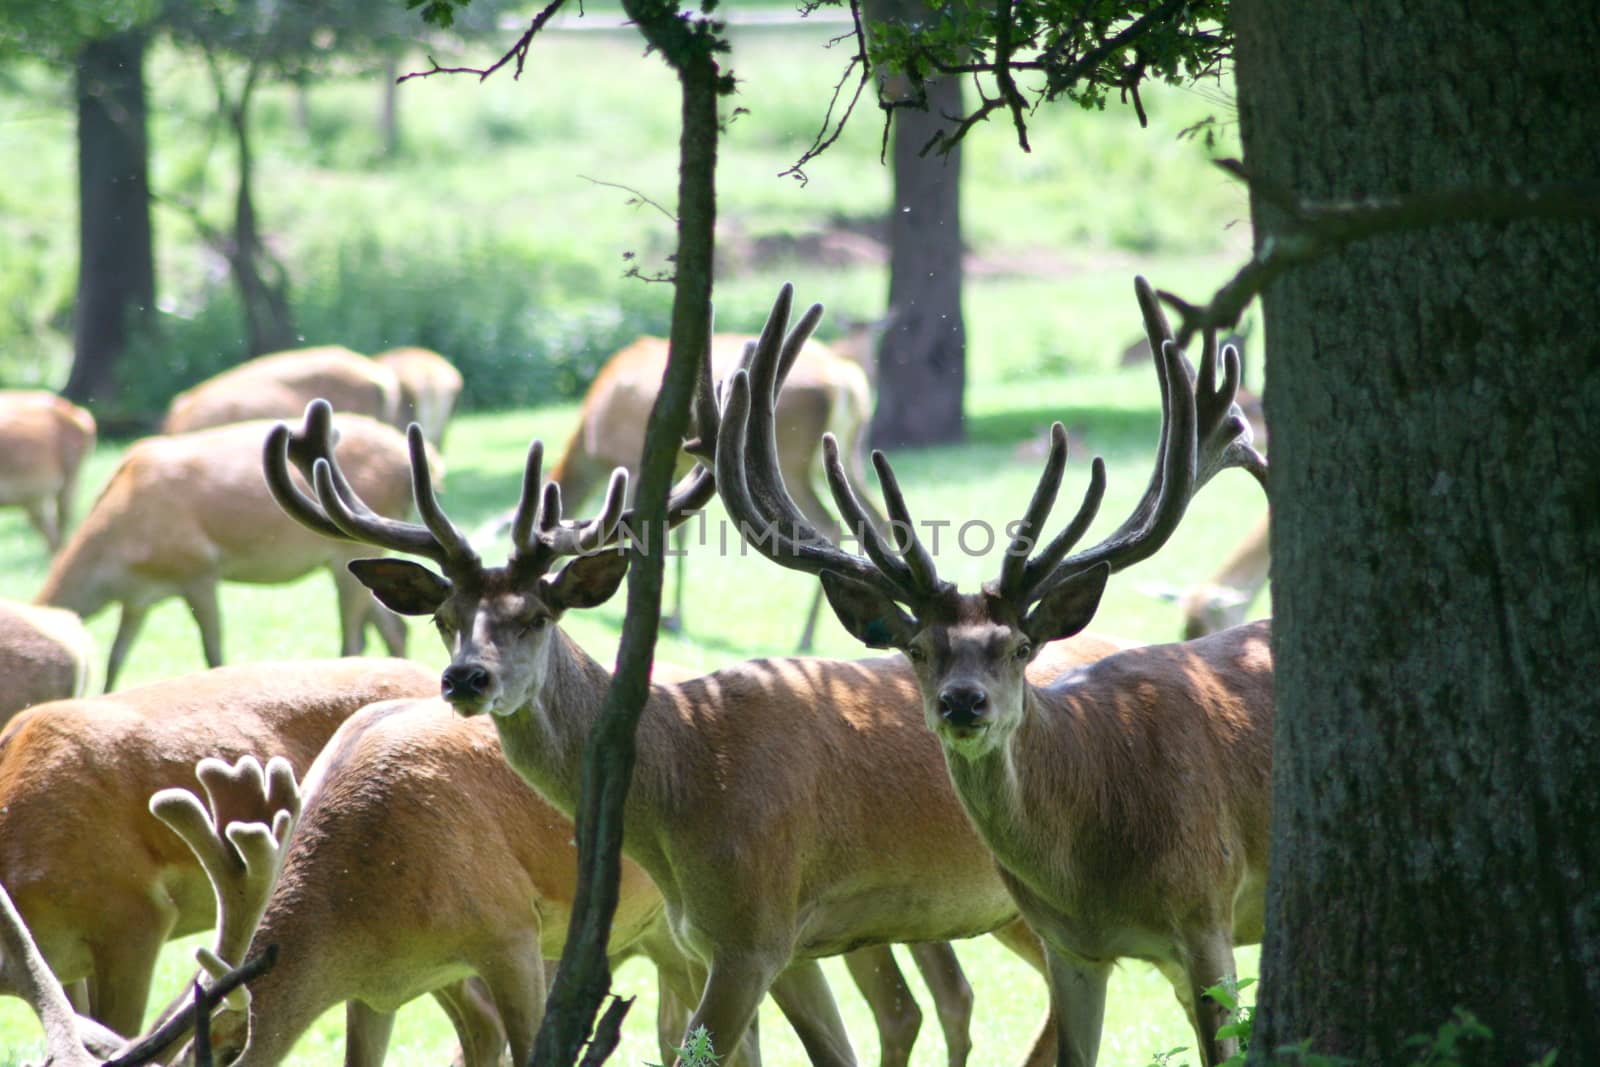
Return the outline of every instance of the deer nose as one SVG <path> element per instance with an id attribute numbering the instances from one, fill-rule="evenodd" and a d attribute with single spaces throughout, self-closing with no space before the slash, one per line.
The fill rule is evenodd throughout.
<path id="1" fill-rule="evenodd" d="M 987 710 L 987 694 L 982 688 L 972 685 L 950 685 L 940 691 L 939 700 L 941 716 L 946 723 L 959 728 L 970 727 L 983 724 Z"/>
<path id="2" fill-rule="evenodd" d="M 441 694 L 446 701 L 482 698 L 488 688 L 491 680 L 490 672 L 480 664 L 470 662 L 451 665 L 444 670 L 441 680 Z"/>

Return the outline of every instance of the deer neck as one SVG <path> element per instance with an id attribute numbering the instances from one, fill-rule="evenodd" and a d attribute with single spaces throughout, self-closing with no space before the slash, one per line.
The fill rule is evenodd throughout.
<path id="1" fill-rule="evenodd" d="M 1082 823 L 1095 812 L 1095 732 L 1078 702 L 1058 685 L 1044 691 L 1030 684 L 1025 690 L 1023 720 L 1009 741 L 971 758 L 946 747 L 946 760 L 956 792 L 973 823 L 1003 869 L 1028 884 L 1053 880 L 1057 872 L 1044 867 L 1068 851 L 1083 832 Z"/>
<path id="2" fill-rule="evenodd" d="M 558 628 L 553 635 L 544 678 L 534 699 L 509 715 L 494 718 L 507 763 L 562 813 L 574 818 L 581 789 L 584 745 L 601 716 L 612 674 Z M 673 718 L 659 714 L 659 690 L 651 690 L 636 735 L 637 756 L 625 812 L 625 843 L 630 855 L 653 875 L 657 874 L 652 852 L 659 824 L 656 814 L 670 801 L 661 796 L 661 782 L 670 780 L 670 755 L 679 739 L 671 737 Z"/>

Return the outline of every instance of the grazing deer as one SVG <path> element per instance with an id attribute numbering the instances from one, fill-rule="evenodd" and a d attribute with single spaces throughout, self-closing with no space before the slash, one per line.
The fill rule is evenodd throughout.
<path id="1" fill-rule="evenodd" d="M 98 697 L 40 705 L 15 716 L 0 733 L 0 883 L 8 888 L 50 965 L 64 984 L 87 983 L 79 1006 L 119 1034 L 135 1033 L 141 1025 L 156 957 L 164 941 L 208 928 L 214 921 L 213 895 L 204 874 L 185 844 L 152 818 L 146 802 L 159 789 L 187 784 L 202 757 L 281 756 L 303 773 L 343 719 L 366 703 L 405 696 L 420 697 L 437 691 L 437 674 L 408 661 L 349 658 L 220 668 Z"/>
<path id="2" fill-rule="evenodd" d="M 1215 335 L 1208 336 L 1198 380 L 1176 347 L 1152 289 L 1140 278 L 1136 287 L 1162 383 L 1163 421 L 1156 471 L 1133 513 L 1099 546 L 1068 556 L 1094 517 L 1104 488 L 1104 466 L 1096 459 L 1084 503 L 1063 531 L 1041 547 L 1041 532 L 1060 486 L 1066 455 L 1065 431 L 1058 422 L 1044 473 L 1004 556 L 999 577 L 970 594 L 940 580 L 885 457 L 873 455 L 898 552 L 868 523 L 831 439 L 824 444 L 831 490 L 845 522 L 859 533 L 865 557 L 822 540 L 789 498 L 774 460 L 774 390 L 792 342 L 759 348 L 751 370 L 737 372 L 727 388 L 716 458 L 718 490 L 752 545 L 780 566 L 818 575 L 839 621 L 868 647 L 899 649 L 915 674 L 927 727 L 936 735 L 961 804 L 994 855 L 1023 914 L 1048 945 L 1061 1065 L 1093 1065 L 1097 1056 L 1107 978 L 1118 957 L 1150 959 L 1168 976 L 1189 1013 L 1205 1064 L 1218 1064 L 1236 1045 L 1216 1033 L 1228 1016 L 1204 991 L 1234 974 L 1232 945 L 1261 939 L 1267 866 L 1272 718 L 1272 661 L 1267 623 L 1241 627 L 1201 641 L 1123 651 L 1041 685 L 1024 674 L 1041 647 L 1082 631 L 1094 614 L 1109 574 L 1154 554 L 1175 530 L 1195 489 L 1223 466 L 1242 465 L 1264 480 L 1265 468 L 1232 401 L 1238 378 L 1237 355 L 1226 350 L 1224 383 L 1217 389 Z"/>
<path id="3" fill-rule="evenodd" d="M 235 1019 L 217 1023 L 218 1050 L 244 1050 L 241 1065 L 281 1063 L 310 1024 L 331 1006 L 347 1002 L 347 1064 L 381 1063 L 396 1008 L 416 997 L 433 992 L 455 1025 L 467 1067 L 495 1064 L 509 1039 L 514 1064 L 527 1062 L 545 999 L 544 961 L 560 957 L 576 892 L 574 825 L 520 779 L 504 760 L 495 726 L 484 718 L 462 719 L 442 699 L 393 701 L 365 708 L 344 722 L 305 775 L 302 814 L 279 881 L 264 906 L 254 944 L 279 946 L 280 963 L 252 987 L 248 1028 Z M 640 868 L 624 858 L 611 949 L 614 962 L 641 951 L 655 963 L 671 1000 L 687 1009 L 699 994 L 661 919 L 662 897 Z M 917 1025 L 885 982 L 874 979 L 862 987 L 892 1053 L 888 1066 L 907 1064 Z M 851 971 L 894 965 L 886 947 L 851 954 Z M 249 932 L 217 950 L 222 959 L 239 963 L 248 956 Z M 682 1016 L 664 1020 L 663 1057 L 682 1033 Z M 656 677 L 689 678 L 692 672 L 657 664 Z M 488 1002 L 462 982 L 469 974 L 481 977 Z"/>
<path id="4" fill-rule="evenodd" d="M 259 473 L 260 447 L 271 424 L 251 421 L 191 433 L 143 439 L 130 448 L 80 526 L 54 560 L 35 602 L 69 609 L 88 619 L 111 603 L 121 604 L 121 615 L 106 669 L 105 686 L 110 690 L 151 606 L 172 596 L 182 597 L 197 621 L 207 666 L 223 662 L 218 585 L 221 580 L 271 584 L 293 581 L 319 566 L 331 569 L 337 591 L 342 655 L 357 655 L 364 649 L 366 622 L 375 624 L 391 655 L 404 655 L 405 622 L 380 608 L 343 566 L 356 552 L 308 534 L 276 509 Z M 410 504 L 406 446 L 398 431 L 364 417 L 340 417 L 340 431 L 352 458 L 351 475 L 384 514 L 403 515 Z"/>
<path id="5" fill-rule="evenodd" d="M 0 389 L 0 506 L 24 507 L 31 523 L 46 541 L 52 552 L 59 548 L 70 522 L 79 471 L 85 458 L 95 449 L 97 424 L 89 412 L 50 392 Z"/>
<path id="6" fill-rule="evenodd" d="M 442 448 L 444 435 L 464 384 L 461 374 L 448 360 L 433 351 L 418 347 L 402 347 L 389 350 L 372 357 L 374 361 L 393 370 L 402 393 L 396 425 L 403 427 L 414 421 L 420 424 L 427 440 L 437 448 Z M 292 418 L 304 409 L 304 405 L 320 393 L 305 396 L 300 404 L 278 417 Z M 337 409 L 338 403 L 329 398 Z"/>
<path id="7" fill-rule="evenodd" d="M 294 418 L 315 396 L 329 399 L 342 413 L 362 415 L 396 426 L 402 402 L 402 386 L 393 369 L 342 346 L 331 345 L 269 354 L 247 360 L 180 393 L 170 403 L 161 432 L 175 434 L 257 419 Z"/>
<path id="8" fill-rule="evenodd" d="M 1209 635 L 1241 624 L 1251 603 L 1267 582 L 1270 570 L 1270 516 L 1264 515 L 1225 559 L 1214 575 L 1206 581 L 1183 591 L 1178 598 L 1184 618 L 1183 638 L 1187 640 Z"/>
<path id="9" fill-rule="evenodd" d="M 36 704 L 86 695 L 92 679 L 93 640 L 77 615 L 69 611 L 0 599 L 0 727 L 15 713 Z"/>
<path id="10" fill-rule="evenodd" d="M 820 474 L 819 439 L 824 432 L 832 432 L 843 442 L 845 457 L 859 472 L 866 429 L 873 410 L 869 376 L 878 329 L 875 324 L 857 328 L 833 348 L 815 340 L 808 343 L 789 377 L 777 415 L 779 463 L 788 486 L 813 524 L 837 537 L 839 529 L 813 487 Z M 668 341 L 645 335 L 607 359 L 585 395 L 576 428 L 550 473 L 569 505 L 579 506 L 605 484 L 614 468 L 621 467 L 636 475 L 643 449 L 645 425 L 666 368 Z M 712 337 L 711 374 L 718 381 L 731 371 L 754 336 L 718 333 Z M 676 567 L 673 610 L 662 625 L 668 629 L 682 629 L 685 557 L 680 553 Z M 802 653 L 811 649 L 822 597 L 819 591 L 809 607 L 797 650 Z M 679 473 L 692 461 L 685 453 Z"/>
<path id="11" fill-rule="evenodd" d="M 937 745 L 923 728 L 913 675 L 898 658 L 850 662 L 782 658 L 750 662 L 676 685 L 654 685 L 639 722 L 638 759 L 626 807 L 624 850 L 660 887 L 673 936 L 708 969 L 706 987 L 687 1025 L 708 1028 L 718 1049 L 734 1047 L 769 989 L 794 1025 L 814 1064 L 854 1064 L 853 1053 L 816 959 L 869 945 L 949 940 L 997 930 L 1008 945 L 1037 962 L 1039 949 L 950 788 Z M 422 525 L 382 519 L 366 506 L 342 475 L 326 430 L 330 414 L 320 402 L 309 411 L 302 439 L 280 425 L 267 443 L 266 476 L 278 501 L 297 519 L 318 532 L 429 558 L 443 571 L 396 559 L 357 560 L 350 567 L 388 606 L 404 613 L 432 615 L 452 656 L 441 691 L 460 715 L 490 715 L 511 766 L 564 813 L 576 808 L 582 749 L 601 708 L 611 675 L 559 629 L 563 613 L 596 606 L 614 595 L 629 557 L 609 549 L 632 524 L 623 513 L 626 472 L 614 472 L 600 517 L 581 523 L 562 520 L 560 487 L 541 477 L 542 445 L 531 446 L 512 529 L 513 552 L 505 566 L 487 567 L 435 500 L 421 430 L 411 429 L 414 490 Z M 1089 637 L 1040 656 L 1039 681 L 1118 647 Z M 704 504 L 714 485 L 702 466 L 673 488 L 668 516 L 678 522 Z M 311 455 L 315 501 L 297 487 L 289 468 L 292 443 L 299 463 Z M 701 379 L 701 441 L 716 441 L 708 374 Z M 1054 1040 L 1043 1035 L 1030 1064 L 1044 1063 Z M 784 349 L 792 362 L 799 341 Z"/>

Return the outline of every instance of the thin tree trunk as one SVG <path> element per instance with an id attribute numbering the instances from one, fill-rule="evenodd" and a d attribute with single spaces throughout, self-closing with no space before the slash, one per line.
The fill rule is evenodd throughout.
<path id="1" fill-rule="evenodd" d="M 567 940 L 531 1060 L 536 1067 L 570 1067 L 589 1041 L 583 1064 L 602 1063 L 614 1046 L 626 1003 L 616 1002 L 596 1027 L 594 1020 L 611 988 L 606 948 L 618 898 L 624 805 L 636 757 L 635 732 L 646 698 L 658 631 L 666 542 L 665 509 L 681 441 L 685 435 L 699 359 L 708 347 L 713 270 L 719 94 L 726 90 L 706 42 L 678 34 L 684 25 L 672 13 L 625 0 L 625 7 L 650 42 L 677 71 L 682 89 L 678 215 L 679 232 L 669 358 L 662 385 L 648 420 L 635 509 L 642 537 L 629 548 L 628 597 L 615 674 L 600 718 L 585 748 L 577 826 L 580 877 Z"/>
<path id="2" fill-rule="evenodd" d="M 895 112 L 893 133 L 894 203 L 890 220 L 891 271 L 889 303 L 893 319 L 880 347 L 877 379 L 878 403 L 871 429 L 872 442 L 881 447 L 934 444 L 962 439 L 962 405 L 965 381 L 965 332 L 961 303 L 963 273 L 960 210 L 961 144 L 946 153 L 919 154 L 938 130 L 954 128 L 943 116 L 963 113 L 961 81 L 951 78 L 927 83 L 928 110 L 899 109 Z"/>
<path id="3" fill-rule="evenodd" d="M 240 92 L 238 102 L 229 109 L 229 120 L 235 137 L 238 166 L 233 240 L 230 261 L 246 319 L 247 341 L 251 356 L 292 348 L 296 342 L 296 333 L 289 303 L 287 274 L 263 244 L 253 200 L 254 158 L 249 129 L 249 112 L 256 76 L 253 69 Z"/>
<path id="4" fill-rule="evenodd" d="M 381 73 L 383 84 L 380 102 L 379 125 L 381 152 L 384 159 L 391 160 L 398 158 L 401 147 L 401 135 L 398 113 L 398 97 L 399 55 L 385 58 Z"/>
<path id="5" fill-rule="evenodd" d="M 1559 1047 L 1561 1063 L 1591 1060 L 1600 1048 L 1600 573 L 1600 308 L 1600 227 L 1593 223 L 1520 222 L 1462 225 L 1368 241 L 1281 279 L 1264 296 L 1270 362 L 1266 393 L 1273 443 L 1274 633 L 1279 706 L 1269 914 L 1253 1060 L 1295 1041 L 1371 1063 L 1411 1062 L 1405 1036 L 1434 1030 L 1463 1006 L 1494 1032 L 1465 1062 L 1524 1065 Z M 1594 89 L 1600 30 L 1592 5 L 1542 5 L 1475 15 L 1460 4 L 1397 7 L 1340 1 L 1237 0 L 1239 110 L 1248 168 L 1261 180 L 1313 201 L 1600 177 L 1600 100 Z M 1258 240 L 1270 240 L 1281 219 L 1259 194 L 1254 205 Z"/>
<path id="6" fill-rule="evenodd" d="M 89 403 L 108 398 L 115 386 L 115 370 L 133 331 L 148 321 L 154 309 L 154 259 L 148 188 L 148 152 L 145 93 L 142 72 L 145 38 L 136 31 L 86 43 L 78 55 L 76 75 L 79 152 L 80 260 L 74 327 L 74 362 L 64 393 L 76 402 Z"/>

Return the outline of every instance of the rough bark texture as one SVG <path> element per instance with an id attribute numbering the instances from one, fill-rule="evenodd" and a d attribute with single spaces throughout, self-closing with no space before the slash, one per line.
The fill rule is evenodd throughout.
<path id="1" fill-rule="evenodd" d="M 148 188 L 148 156 L 145 89 L 141 72 L 145 41 L 140 33 L 128 33 L 86 43 L 79 54 L 76 73 L 79 153 L 80 265 L 75 311 L 74 362 L 64 393 L 75 402 L 88 404 L 107 396 L 114 387 L 116 365 L 133 331 L 154 307 L 154 272 Z"/>
<path id="2" fill-rule="evenodd" d="M 893 318 L 880 347 L 877 384 L 879 400 L 871 429 L 872 442 L 879 447 L 933 444 L 962 438 L 962 403 L 965 380 L 965 331 L 961 308 L 962 250 L 959 197 L 961 145 L 944 154 L 918 155 L 938 129 L 953 130 L 955 126 L 942 116 L 963 114 L 961 83 L 953 78 L 928 83 L 928 111 L 896 110 L 893 129 L 894 203 L 890 221 L 891 271 L 889 302 Z"/>
<path id="3" fill-rule="evenodd" d="M 1410 1063 L 1401 1042 L 1467 1007 L 1495 1032 L 1473 1062 L 1523 1064 L 1558 1046 L 1563 1063 L 1589 1061 L 1600 1047 L 1600 532 L 1600 227 L 1591 222 L 1469 224 L 1370 240 L 1280 280 L 1264 296 L 1270 364 L 1266 393 L 1273 443 L 1273 577 L 1278 701 L 1272 878 L 1254 1059 L 1291 1041 L 1375 1063 Z M 1600 23 L 1592 3 L 1481 10 L 1462 3 L 1415 5 L 1237 0 L 1238 100 L 1247 164 L 1256 175 L 1314 201 L 1445 188 L 1600 178 L 1600 96 L 1595 89 Z M 1257 239 L 1267 239 L 1278 219 L 1257 195 Z"/>

